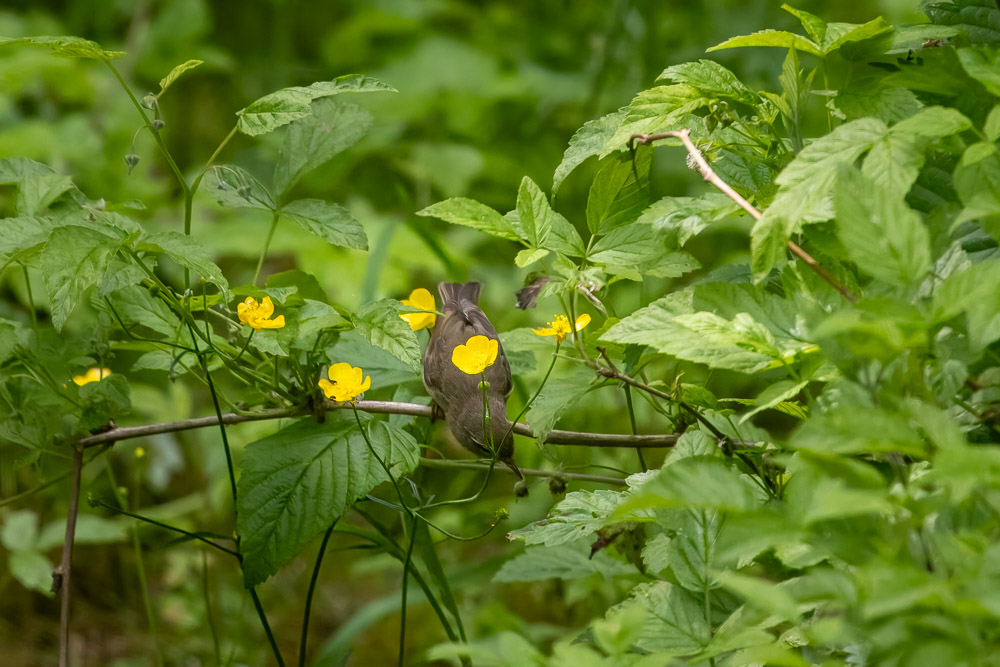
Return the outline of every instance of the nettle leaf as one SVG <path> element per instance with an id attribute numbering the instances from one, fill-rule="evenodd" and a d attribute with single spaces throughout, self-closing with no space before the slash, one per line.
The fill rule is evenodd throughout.
<path id="1" fill-rule="evenodd" d="M 456 197 L 437 203 L 418 211 L 417 215 L 427 217 L 435 217 L 452 224 L 457 224 L 479 230 L 497 237 L 513 241 L 522 241 L 521 236 L 504 216 L 492 208 L 474 200 L 460 197 Z"/>
<path id="2" fill-rule="evenodd" d="M 280 90 L 258 99 L 237 113 L 237 126 L 240 131 L 250 136 L 265 134 L 294 121 L 312 114 L 311 104 L 314 100 L 343 93 L 358 92 L 398 92 L 394 88 L 382 82 L 367 76 L 354 74 L 341 76 L 331 81 L 314 83 L 305 87 L 291 87 Z"/>
<path id="3" fill-rule="evenodd" d="M 803 220 L 810 220 L 810 212 L 820 204 L 833 187 L 839 165 L 853 163 L 888 131 L 886 125 L 877 119 L 865 118 L 844 124 L 806 146 L 775 180 L 781 187 L 776 197 L 751 230 L 752 269 L 758 278 L 764 277 L 784 256 L 788 241 L 799 228 Z M 818 219 L 825 219 L 830 216 L 823 215 Z"/>
<path id="4" fill-rule="evenodd" d="M 531 427 L 537 444 L 543 447 L 546 437 L 564 413 L 590 391 L 595 374 L 586 368 L 576 368 L 572 373 L 564 377 L 550 379 L 532 404 L 526 416 L 526 421 Z"/>
<path id="5" fill-rule="evenodd" d="M 682 247 L 692 238 L 700 233 L 712 222 L 720 220 L 737 213 L 740 209 L 727 195 L 719 193 L 707 193 L 699 197 L 666 197 L 655 202 L 645 209 L 637 220 L 638 224 L 650 224 L 655 230 L 667 232 L 670 239 L 675 239 L 676 246 Z"/>
<path id="6" fill-rule="evenodd" d="M 572 137 L 560 163 L 554 172 L 552 191 L 554 197 L 563 182 L 574 169 L 590 157 L 601 154 L 605 145 L 616 132 L 626 116 L 626 109 L 623 108 L 597 119 L 589 121 L 582 126 Z"/>
<path id="7" fill-rule="evenodd" d="M 67 226 L 54 229 L 38 258 L 49 300 L 53 324 L 57 330 L 61 330 L 66 320 L 82 298 L 84 291 L 98 283 L 121 244 L 120 239 L 83 227 Z"/>
<path id="8" fill-rule="evenodd" d="M 685 84 L 662 85 L 642 91 L 635 97 L 627 108 L 626 116 L 620 127 L 604 147 L 601 157 L 624 148 L 632 135 L 639 133 L 651 133 L 681 129 L 681 122 L 690 114 L 698 109 L 711 103 L 711 99 L 704 96 L 695 87 Z"/>
<path id="9" fill-rule="evenodd" d="M 705 50 L 709 52 L 725 49 L 760 46 L 767 47 L 777 47 L 785 49 L 793 48 L 799 51 L 819 56 L 823 55 L 821 47 L 813 41 L 803 36 L 790 32 L 771 29 L 767 29 L 750 34 L 729 39 Z"/>
<path id="10" fill-rule="evenodd" d="M 586 540 L 551 547 L 537 546 L 528 548 L 524 552 L 505 562 L 492 578 L 493 582 L 502 583 L 540 581 L 551 579 L 574 580 L 596 575 L 607 577 L 638 575 L 637 569 L 632 565 L 624 563 L 601 551 L 591 555 L 590 543 Z"/>
<path id="11" fill-rule="evenodd" d="M 42 46 L 48 47 L 52 55 L 64 58 L 97 60 L 105 62 L 125 56 L 127 52 L 106 50 L 98 43 L 75 36 L 33 36 L 29 37 L 13 38 L 0 37 L 0 46 L 22 44 Z"/>
<path id="12" fill-rule="evenodd" d="M 280 216 L 291 220 L 307 231 L 336 246 L 362 250 L 368 250 L 368 239 L 363 226 L 349 211 L 341 206 L 316 199 L 302 199 L 285 204 L 279 211 Z"/>
<path id="13" fill-rule="evenodd" d="M 837 215 L 838 237 L 852 259 L 862 271 L 891 284 L 903 286 L 921 280 L 931 266 L 929 234 L 919 215 L 907 206 L 902 196 L 893 194 L 878 186 L 853 167 L 842 167 L 834 196 L 834 202 Z"/>
<path id="14" fill-rule="evenodd" d="M 621 492 L 606 490 L 578 491 L 569 493 L 563 500 L 553 507 L 548 518 L 542 520 L 508 533 L 508 539 L 523 539 L 527 545 L 541 545 L 552 547 L 569 543 L 589 537 L 605 525 L 606 518 L 616 509 L 624 494 Z"/>
<path id="15" fill-rule="evenodd" d="M 679 507 L 746 512 L 762 504 L 761 492 L 747 476 L 742 474 L 728 461 L 713 457 L 687 457 L 674 462 L 660 470 L 646 484 L 635 490 L 617 506 L 611 518 L 618 520 L 634 520 L 644 512 L 653 509 Z"/>
<path id="16" fill-rule="evenodd" d="M 654 260 L 666 254 L 663 243 L 659 240 L 652 226 L 647 224 L 636 223 L 617 228 L 596 241 L 587 256 L 588 260 L 600 265 L 606 265 L 612 267 L 628 267 L 635 272 L 644 263 Z M 641 276 L 637 275 L 635 280 L 641 280 Z"/>
<path id="17" fill-rule="evenodd" d="M 722 566 L 717 562 L 716 547 L 722 529 L 723 519 L 717 511 L 699 510 L 682 510 L 676 520 L 671 522 L 671 526 L 676 531 L 667 548 L 666 559 L 679 584 L 689 591 L 700 593 L 719 587 L 714 571 Z"/>
<path id="18" fill-rule="evenodd" d="M 945 322 L 964 312 L 967 320 L 967 330 L 971 346 L 976 350 L 982 350 L 1000 337 L 1000 303 L 996 297 L 1000 292 L 1000 260 L 992 259 L 971 266 L 946 278 L 942 283 L 934 295 L 934 321 L 938 323 Z"/>
<path id="19" fill-rule="evenodd" d="M 201 65 L 204 61 L 195 59 L 191 59 L 174 67 L 160 82 L 160 91 L 158 96 L 163 94 L 176 80 L 186 72 L 191 70 Z"/>
<path id="20" fill-rule="evenodd" d="M 226 302 L 230 301 L 232 297 L 228 283 L 221 270 L 213 261 L 207 249 L 190 236 L 176 232 L 163 232 L 144 236 L 141 242 L 135 247 L 138 252 L 148 252 L 163 253 L 180 266 L 188 269 L 201 276 L 204 280 L 217 286 Z"/>
<path id="21" fill-rule="evenodd" d="M 415 333 L 406 322 L 399 317 L 399 302 L 389 299 L 384 299 L 367 305 L 358 311 L 352 322 L 357 330 L 369 343 L 390 353 L 418 372 L 422 369 L 421 356 L 421 349 Z"/>
<path id="22" fill-rule="evenodd" d="M 241 551 L 244 556 L 244 581 L 247 588 L 258 585 L 287 563 L 313 539 L 324 531 L 358 499 L 365 496 L 389 478 L 370 450 L 351 415 L 329 415 L 323 424 L 307 418 L 248 445 L 242 463 L 238 491 L 237 531 L 241 537 Z M 382 421 L 368 419 L 363 425 L 374 450 L 397 478 L 415 469 L 419 459 L 419 447 L 409 434 Z"/>
<path id="23" fill-rule="evenodd" d="M 971 128 L 972 124 L 966 116 L 953 109 L 936 106 L 923 109 L 891 127 L 885 135 L 874 143 L 862 166 L 862 172 L 876 188 L 898 198 L 906 195 L 917 178 L 924 164 L 926 147 L 931 141 L 962 132 Z"/>
<path id="24" fill-rule="evenodd" d="M 269 189 L 255 177 L 247 171 L 235 165 L 218 165 L 212 167 L 205 176 L 205 182 L 210 194 L 220 205 L 239 208 L 254 208 L 272 211 L 276 209 L 275 199 Z"/>
<path id="25" fill-rule="evenodd" d="M 304 175 L 322 165 L 361 139 L 371 127 L 373 120 L 371 114 L 355 105 L 342 103 L 332 98 L 323 98 L 312 103 L 312 114 L 291 123 L 281 147 L 274 175 L 274 187 L 277 192 L 285 193 Z"/>
<path id="26" fill-rule="evenodd" d="M 657 582 L 639 585 L 631 591 L 631 598 L 646 609 L 648 614 L 635 646 L 647 651 L 663 653 L 669 655 L 682 655 L 693 654 L 709 645 L 712 637 L 712 632 L 705 615 L 704 596 L 696 596 L 680 587 L 666 582 Z"/>
<path id="27" fill-rule="evenodd" d="M 715 61 L 702 59 L 694 62 L 683 63 L 666 68 L 657 79 L 657 81 L 666 80 L 689 85 L 697 89 L 706 96 L 721 99 L 730 99 L 754 106 L 759 100 L 758 95 L 737 78 L 731 71 Z"/>
<path id="28" fill-rule="evenodd" d="M 634 221 L 649 204 L 649 193 L 648 182 L 653 150 L 641 150 L 634 154 L 622 153 L 606 158 L 606 163 L 595 177 L 589 192 L 586 213 L 588 227 L 593 234 L 605 234 Z"/>
<path id="29" fill-rule="evenodd" d="M 995 43 L 1000 41 L 1000 10 L 989 0 L 955 0 L 951 2 L 935 2 L 927 5 L 922 9 L 934 24 L 959 27 L 970 38 L 973 43 Z"/>

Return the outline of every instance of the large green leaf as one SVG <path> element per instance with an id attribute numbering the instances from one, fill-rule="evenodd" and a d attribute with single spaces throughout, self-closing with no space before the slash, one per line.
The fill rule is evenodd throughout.
<path id="1" fill-rule="evenodd" d="M 421 370 L 421 348 L 414 332 L 407 323 L 399 317 L 399 303 L 388 298 L 365 305 L 352 320 L 356 329 L 370 344 L 385 350 L 418 372 Z"/>
<path id="2" fill-rule="evenodd" d="M 207 249 L 190 236 L 174 232 L 161 232 L 143 237 L 142 241 L 136 247 L 136 251 L 162 253 L 166 255 L 177 264 L 190 270 L 199 275 L 206 281 L 214 284 L 218 287 L 226 302 L 231 300 L 231 294 L 228 283 L 221 270 L 213 261 Z"/>
<path id="3" fill-rule="evenodd" d="M 106 62 L 126 55 L 125 51 L 113 51 L 104 49 L 101 45 L 95 42 L 74 36 L 33 36 L 29 37 L 13 38 L 0 37 L 0 46 L 22 44 L 35 45 L 48 47 L 54 56 L 65 58 L 96 60 Z"/>
<path id="4" fill-rule="evenodd" d="M 526 421 L 531 427 L 537 443 L 542 447 L 546 438 L 561 416 L 590 390 L 594 374 L 590 369 L 578 368 L 567 376 L 549 379 L 527 413 Z"/>
<path id="5" fill-rule="evenodd" d="M 750 511 L 761 503 L 760 490 L 747 476 L 742 474 L 728 461 L 713 457 L 694 457 L 684 458 L 666 466 L 619 504 L 611 518 L 622 520 L 633 520 L 649 509 L 680 507 L 711 510 Z"/>
<path id="6" fill-rule="evenodd" d="M 686 84 L 672 84 L 653 88 L 642 91 L 633 99 L 627 108 L 625 120 L 604 147 L 601 156 L 624 149 L 631 136 L 638 133 L 653 133 L 681 129 L 681 123 L 690 114 L 696 110 L 711 103 L 711 99 L 706 97 L 694 87 Z"/>
<path id="7" fill-rule="evenodd" d="M 696 596 L 675 585 L 663 581 L 637 586 L 631 593 L 631 598 L 646 608 L 648 615 L 636 645 L 645 651 L 662 652 L 671 655 L 693 654 L 708 645 L 711 640 L 712 632 L 705 615 L 704 599 L 700 596 Z"/>
<path id="8" fill-rule="evenodd" d="M 248 445 L 242 462 L 238 493 L 237 529 L 244 558 L 245 586 L 258 585 L 288 562 L 307 544 L 326 529 L 354 503 L 388 478 L 383 468 L 372 454 L 352 415 L 330 415 L 324 423 L 303 420 Z M 418 463 L 419 448 L 410 435 L 382 421 L 366 420 L 364 427 L 374 450 L 396 477 L 412 471 Z"/>
<path id="9" fill-rule="evenodd" d="M 552 547 L 538 546 L 530 547 L 523 553 L 507 561 L 494 575 L 493 581 L 500 583 L 539 581 L 551 579 L 574 580 L 596 575 L 606 578 L 617 576 L 639 575 L 635 567 L 616 560 L 603 551 L 592 554 L 588 542 L 585 540 Z"/>
<path id="10" fill-rule="evenodd" d="M 968 336 L 974 349 L 981 350 L 1000 337 L 1000 300 L 996 299 L 1000 291 L 1000 260 L 990 259 L 948 276 L 941 284 L 934 296 L 934 321 L 944 322 L 962 313 L 966 315 Z"/>
<path id="11" fill-rule="evenodd" d="M 213 167 L 206 173 L 205 184 L 210 194 L 220 205 L 238 208 L 256 208 L 274 211 L 276 207 L 275 198 L 268 188 L 249 172 L 235 165 L 218 165 Z"/>
<path id="12" fill-rule="evenodd" d="M 653 150 L 643 150 L 634 155 L 621 153 L 607 157 L 605 164 L 595 177 L 588 197 L 586 214 L 588 227 L 593 234 L 606 234 L 622 226 L 634 221 L 649 204 L 648 180 Z"/>
<path id="13" fill-rule="evenodd" d="M 368 239 L 363 226 L 348 210 L 341 206 L 316 199 L 301 199 L 286 204 L 279 211 L 281 216 L 294 222 L 307 231 L 334 245 L 361 250 L 368 250 Z"/>
<path id="14" fill-rule="evenodd" d="M 834 194 L 839 238 L 853 261 L 866 273 L 894 285 L 906 285 L 922 280 L 931 265 L 929 234 L 918 214 L 907 206 L 901 195 L 892 193 L 874 183 L 854 167 L 843 167 Z"/>
<path id="15" fill-rule="evenodd" d="M 39 267 L 42 273 L 51 308 L 53 325 L 60 331 L 72 311 L 82 300 L 83 293 L 100 280 L 121 243 L 118 239 L 85 227 L 67 226 L 54 229 L 39 257 Z"/>
<path id="16" fill-rule="evenodd" d="M 435 217 L 447 222 L 473 228 L 503 239 L 514 241 L 521 241 L 521 237 L 511 224 L 499 212 L 477 201 L 460 197 L 456 197 L 434 204 L 416 212 L 418 216 Z"/>
<path id="17" fill-rule="evenodd" d="M 288 129 L 278 157 L 274 175 L 274 188 L 279 193 L 285 193 L 305 174 L 320 166 L 355 143 L 365 135 L 373 122 L 371 114 L 355 105 L 341 103 L 331 97 L 312 102 L 312 115 L 292 122 Z"/>
<path id="18" fill-rule="evenodd" d="M 589 121 L 576 131 L 564 153 L 562 160 L 556 169 L 553 178 L 552 194 L 554 198 L 562 183 L 574 169 L 590 157 L 599 155 L 608 141 L 615 133 L 625 117 L 625 109 L 621 109 L 600 118 Z"/>
<path id="19" fill-rule="evenodd" d="M 589 537 L 603 527 L 607 518 L 618 505 L 622 498 L 621 492 L 605 490 L 596 491 L 578 491 L 570 493 L 551 510 L 549 518 L 509 532 L 510 539 L 523 539 L 527 545 L 541 545 L 552 547 L 569 543 Z"/>
<path id="20" fill-rule="evenodd" d="M 311 104 L 313 100 L 343 93 L 358 92 L 397 92 L 394 88 L 373 78 L 362 75 L 345 75 L 331 81 L 317 82 L 305 87 L 291 87 L 280 90 L 258 99 L 237 113 L 237 127 L 243 133 L 252 136 L 264 134 L 312 114 Z"/>

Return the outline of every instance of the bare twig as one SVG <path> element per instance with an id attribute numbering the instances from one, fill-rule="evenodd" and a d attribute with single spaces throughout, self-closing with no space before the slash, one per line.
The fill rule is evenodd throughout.
<path id="1" fill-rule="evenodd" d="M 687 128 L 679 131 L 670 131 L 653 134 L 633 134 L 630 138 L 628 144 L 630 149 L 636 144 L 649 145 L 655 141 L 668 138 L 677 138 L 683 143 L 689 154 L 696 164 L 700 173 L 704 179 L 712 184 L 731 199 L 757 221 L 763 216 L 758 210 L 724 181 L 712 170 L 701 152 L 690 139 L 690 132 Z M 787 246 L 791 252 L 801 259 L 818 275 L 851 302 L 857 302 L 857 297 L 831 275 L 807 252 L 792 241 L 788 241 Z"/>
<path id="2" fill-rule="evenodd" d="M 546 438 L 546 443 L 553 444 L 604 447 L 672 447 L 676 442 L 678 436 L 674 434 L 640 435 L 593 433 L 558 430 L 552 430 Z M 81 439 L 77 445 L 86 448 L 105 443 L 179 431 L 218 426 L 220 419 L 214 416 L 172 422 L 115 428 L 106 432 Z M 431 418 L 432 407 L 418 404 L 383 401 L 357 401 L 358 410 L 374 414 L 397 414 Z M 303 408 L 284 408 L 263 411 L 252 414 L 240 414 L 230 413 L 222 415 L 221 423 L 228 424 L 301 416 L 313 413 Z M 321 408 L 329 411 L 350 408 L 351 404 L 326 401 Z M 534 437 L 530 427 L 522 423 L 515 423 L 514 433 L 528 437 Z"/>
<path id="3" fill-rule="evenodd" d="M 81 478 L 83 463 L 83 447 L 74 447 L 70 497 L 61 562 L 53 573 L 53 591 L 61 594 L 59 654 L 59 667 L 68 667 L 69 637 L 69 626 L 71 583 L 71 559 L 78 513 Z"/>
<path id="4" fill-rule="evenodd" d="M 534 477 L 553 478 L 600 483 L 615 486 L 622 486 L 626 484 L 624 478 L 620 478 L 580 473 L 520 468 L 520 470 L 525 476 Z M 467 461 L 421 458 L 420 463 L 423 467 L 474 470 L 486 470 L 490 468 L 489 464 L 472 461 Z M 510 468 L 498 467 L 493 468 L 497 471 L 502 471 L 515 474 Z"/>

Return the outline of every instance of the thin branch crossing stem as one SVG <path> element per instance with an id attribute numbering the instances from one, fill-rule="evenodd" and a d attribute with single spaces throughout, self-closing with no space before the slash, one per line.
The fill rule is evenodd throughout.
<path id="1" fill-rule="evenodd" d="M 675 138 L 680 140 L 697 166 L 701 176 L 730 198 L 757 221 L 763 216 L 759 211 L 713 171 L 701 152 L 690 139 L 690 130 L 684 129 L 679 131 L 669 131 L 652 134 L 639 133 L 631 136 L 628 143 L 630 150 L 635 144 L 650 145 L 655 141 L 670 138 Z M 792 241 L 788 241 L 787 246 L 792 253 L 802 260 L 823 280 L 829 284 L 852 303 L 857 301 L 857 297 L 838 281 L 806 251 Z"/>

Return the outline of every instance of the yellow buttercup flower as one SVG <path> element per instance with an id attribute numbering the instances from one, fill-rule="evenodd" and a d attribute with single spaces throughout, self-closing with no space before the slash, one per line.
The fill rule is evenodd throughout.
<path id="1" fill-rule="evenodd" d="M 371 386 L 371 377 L 363 377 L 363 370 L 358 367 L 353 367 L 348 363 L 342 362 L 330 366 L 328 370 L 329 379 L 319 379 L 318 384 L 327 398 L 339 402 L 352 402 Z"/>
<path id="2" fill-rule="evenodd" d="M 483 335 L 477 335 L 470 338 L 465 345 L 458 345 L 453 349 L 452 360 L 455 366 L 465 373 L 471 375 L 477 375 L 493 364 L 498 356 L 499 344 L 497 340 L 489 338 Z"/>
<path id="3" fill-rule="evenodd" d="M 571 326 L 567 316 L 556 314 L 554 321 L 549 322 L 549 328 L 532 329 L 534 333 L 540 336 L 555 336 L 557 344 L 563 342 L 570 333 L 574 330 Z M 575 331 L 579 331 L 586 327 L 591 321 L 591 316 L 586 313 L 579 316 L 575 322 Z"/>
<path id="4" fill-rule="evenodd" d="M 432 294 L 425 288 L 419 288 L 412 291 L 408 299 L 401 300 L 401 304 L 428 311 L 434 311 L 436 308 L 435 300 Z M 417 331 L 425 328 L 434 326 L 436 319 L 436 314 L 433 312 L 425 313 L 400 313 L 400 317 L 408 323 L 413 331 Z"/>
<path id="5" fill-rule="evenodd" d="M 274 311 L 274 305 L 269 296 L 264 296 L 260 304 L 251 296 L 237 306 L 238 317 L 240 321 L 250 326 L 255 330 L 280 328 L 285 326 L 285 316 L 280 315 L 273 319 L 269 319 Z"/>
<path id="6" fill-rule="evenodd" d="M 138 459 L 144 458 L 146 455 L 146 450 L 142 447 L 137 447 L 134 451 L 134 456 Z"/>
<path id="7" fill-rule="evenodd" d="M 99 381 L 111 374 L 111 370 L 107 368 L 99 368 L 95 367 L 88 370 L 82 375 L 74 376 L 73 381 L 76 385 L 81 386 L 93 382 Z"/>

